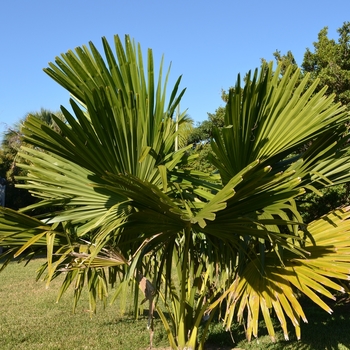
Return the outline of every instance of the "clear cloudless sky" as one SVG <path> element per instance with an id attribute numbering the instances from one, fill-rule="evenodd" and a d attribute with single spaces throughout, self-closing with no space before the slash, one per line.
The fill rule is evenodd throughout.
<path id="1" fill-rule="evenodd" d="M 330 38 L 338 39 L 337 29 L 346 21 L 350 21 L 350 0 L 333 0 L 329 2 L 310 0 L 305 1 L 249 0 L 241 1 L 231 0 L 92 0 L 6 0 L 0 4 L 0 134 L 29 113 L 39 111 L 42 107 L 56 112 L 61 105 L 69 108 L 69 94 L 41 70 L 61 54 L 91 41 L 101 50 L 101 37 L 105 36 L 111 44 L 116 33 L 123 39 L 126 33 L 142 45 L 145 60 L 147 48 L 152 48 L 157 63 L 164 53 L 165 68 L 171 63 L 171 82 L 173 83 L 179 75 L 183 75 L 182 84 L 187 90 L 181 104 L 181 110 L 188 109 L 188 114 L 197 122 L 205 120 L 208 112 L 214 112 L 221 104 L 221 90 L 234 85 L 238 74 L 260 66 L 261 58 L 273 61 L 273 52 L 277 49 L 284 53 L 291 50 L 300 65 L 307 46 L 312 50 L 320 30 L 327 25 Z"/>

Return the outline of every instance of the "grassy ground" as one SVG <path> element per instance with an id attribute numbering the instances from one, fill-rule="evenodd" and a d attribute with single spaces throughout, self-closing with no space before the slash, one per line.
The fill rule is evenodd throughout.
<path id="1" fill-rule="evenodd" d="M 0 275 L 0 350 L 35 350 L 39 349 L 52 350 L 81 350 L 85 349 L 114 350 L 136 350 L 147 349 L 149 342 L 149 334 L 146 327 L 147 321 L 145 316 L 137 320 L 121 314 L 120 304 L 116 303 L 104 310 L 100 307 L 97 314 L 90 318 L 87 299 L 81 301 L 75 314 L 72 313 L 72 299 L 70 291 L 59 303 L 55 303 L 58 289 L 58 281 L 53 283 L 47 290 L 43 282 L 35 282 L 35 271 L 43 261 L 36 260 L 23 269 L 23 264 L 12 263 Z M 278 342 L 273 344 L 262 326 L 259 339 L 247 344 L 244 338 L 244 329 L 240 326 L 233 327 L 231 333 L 223 331 L 220 324 L 212 326 L 208 342 L 209 349 L 230 349 L 235 348 L 251 350 L 269 349 L 280 350 L 284 349 L 313 350 L 321 349 L 338 350 L 350 349 L 350 309 L 349 304 L 344 304 L 334 307 L 334 314 L 330 315 L 311 305 L 306 305 L 306 311 L 309 323 L 302 326 L 302 341 L 297 342 L 293 336 L 291 327 L 290 341 L 284 341 L 281 332 L 278 333 Z M 167 343 L 167 338 L 160 321 L 156 320 L 156 329 L 154 337 L 154 347 L 166 349 Z"/>

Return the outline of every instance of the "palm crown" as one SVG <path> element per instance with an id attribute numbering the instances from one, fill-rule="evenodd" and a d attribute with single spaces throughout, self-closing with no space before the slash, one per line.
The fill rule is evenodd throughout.
<path id="1" fill-rule="evenodd" d="M 1 244 L 12 248 L 4 252 L 6 256 L 39 253 L 44 248 L 47 253 L 47 262 L 38 274 L 46 273 L 48 282 L 62 272 L 66 274 L 60 295 L 74 282 L 76 303 L 83 287 L 87 281 L 92 309 L 98 299 L 107 297 L 108 283 L 122 285 L 130 279 L 139 282 L 146 276 L 152 283 L 152 296 L 145 294 L 152 304 L 154 298 L 161 297 L 172 310 L 173 334 L 161 308 L 157 309 L 169 334 L 169 341 L 173 347 L 203 348 L 205 335 L 198 339 L 198 328 L 205 314 L 212 320 L 217 308 L 225 301 L 224 323 L 229 327 L 234 316 L 247 321 L 247 337 L 257 336 L 259 313 L 263 316 L 270 335 L 274 337 L 270 310 L 276 312 L 287 338 L 286 316 L 290 318 L 299 338 L 300 334 L 300 318 L 307 320 L 294 292 L 297 288 L 326 310 L 331 310 L 317 294 L 333 297 L 329 289 L 344 291 L 338 279 L 347 279 L 350 259 L 347 232 L 349 227 L 348 210 L 344 208 L 308 225 L 303 223 L 296 201 L 297 197 L 308 191 L 319 193 L 319 188 L 348 181 L 350 164 L 345 136 L 348 114 L 343 107 L 333 103 L 334 96 L 325 96 L 326 88 L 314 94 L 318 82 L 308 86 L 308 76 L 297 84 L 298 72 L 288 72 L 280 77 L 280 66 L 274 72 L 271 65 L 262 67 L 261 71 L 247 76 L 244 88 L 240 84 L 240 78 L 228 98 L 224 128 L 214 130 L 212 143 L 213 155 L 211 159 L 218 172 L 208 174 L 191 170 L 191 157 L 187 151 L 190 146 L 175 150 L 174 145 L 178 130 L 173 117 L 184 90 L 179 91 L 180 77 L 176 82 L 166 103 L 167 74 L 162 86 L 162 63 L 155 83 L 152 50 L 148 51 L 147 68 L 143 64 L 141 49 L 126 36 L 124 48 L 117 35 L 115 41 L 116 57 L 105 38 L 102 42 L 107 63 L 93 45 L 67 52 L 44 70 L 72 94 L 71 107 L 74 114 L 61 107 L 66 121 L 53 117 L 60 131 L 51 129 L 34 117 L 27 118 L 22 130 L 25 141 L 35 147 L 22 147 L 21 157 L 30 162 L 21 166 L 28 170 L 23 187 L 39 198 L 40 202 L 16 212 L 6 208 L 1 208 L 0 229 Z M 33 208 L 46 209 L 46 213 L 35 218 L 28 215 Z M 177 272 L 178 290 L 174 286 L 174 265 Z M 307 151 L 300 152 L 301 146 L 309 144 Z M 177 122 L 186 120 L 184 113 Z"/>

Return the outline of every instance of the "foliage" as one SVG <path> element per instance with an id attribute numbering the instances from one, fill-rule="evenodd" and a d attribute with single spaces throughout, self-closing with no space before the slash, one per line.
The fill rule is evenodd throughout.
<path id="1" fill-rule="evenodd" d="M 168 74 L 163 85 L 162 62 L 156 82 L 151 49 L 145 66 L 140 49 L 126 36 L 124 44 L 115 36 L 115 55 L 108 42 L 103 39 L 105 61 L 92 43 L 61 55 L 45 71 L 72 94 L 71 105 L 74 115 L 62 107 L 66 123 L 53 116 L 59 130 L 55 131 L 36 118 L 28 117 L 22 129 L 25 141 L 34 147 L 21 146 L 20 156 L 27 161 L 20 165 L 28 175 L 18 178 L 26 183 L 19 187 L 27 189 L 41 201 L 18 211 L 1 208 L 0 227 L 0 244 L 13 247 L 5 253 L 5 265 L 14 256 L 32 256 L 46 248 L 47 260 L 39 271 L 39 276 L 44 275 L 48 283 L 59 275 L 65 275 L 59 294 L 63 295 L 70 285 L 74 285 L 74 304 L 78 302 L 85 284 L 89 293 L 90 309 L 95 311 L 98 298 L 106 302 L 109 284 L 117 287 L 116 295 L 129 285 L 139 284 L 149 303 L 149 323 L 151 338 L 153 333 L 152 312 L 156 308 L 167 331 L 171 347 L 181 349 L 203 349 L 210 323 L 219 309 L 227 329 L 231 326 L 233 317 L 246 324 L 248 340 L 258 335 L 259 314 L 263 316 L 269 334 L 274 340 L 275 332 L 271 317 L 271 309 L 277 314 L 286 339 L 288 335 L 286 317 L 293 323 L 298 339 L 300 335 L 300 320 L 307 320 L 295 292 L 303 293 L 319 306 L 330 313 L 330 308 L 318 295 L 334 298 L 330 290 L 344 292 L 343 286 L 334 279 L 347 280 L 350 261 L 348 231 L 350 227 L 349 208 L 340 209 L 308 225 L 304 223 L 295 202 L 307 190 L 317 193 L 321 188 L 349 181 L 349 157 L 344 136 L 349 115 L 344 108 L 334 102 L 334 95 L 325 96 L 326 88 L 316 92 L 318 81 L 310 82 L 308 75 L 299 81 L 300 72 L 287 69 L 281 79 L 281 65 L 274 71 L 270 65 L 247 75 L 243 87 L 239 76 L 235 88 L 229 91 L 222 127 L 212 127 L 212 163 L 218 171 L 214 175 L 190 169 L 194 157 L 188 152 L 191 146 L 175 149 L 175 141 L 179 133 L 174 117 L 184 90 L 179 91 L 180 77 L 176 82 L 166 103 L 165 90 Z M 160 297 L 171 315 L 170 324 L 157 302 Z M 27 215 L 33 208 L 47 211 L 36 218 Z M 296 156 L 296 151 L 309 142 L 309 147 Z M 138 304 L 138 293 L 135 288 L 135 310 Z M 186 119 L 183 114 L 178 120 L 180 125 Z"/>
<path id="2" fill-rule="evenodd" d="M 209 155 L 212 154 L 211 144 L 210 143 L 213 136 L 213 132 L 214 128 L 222 128 L 224 124 L 225 107 L 218 107 L 214 113 L 208 113 L 208 119 L 201 122 L 197 124 L 197 126 L 193 128 L 188 136 L 187 140 L 187 144 L 192 144 L 191 154 L 195 154 L 197 157 L 191 164 L 191 169 L 202 171 L 208 173 L 215 171 L 216 169 L 213 165 L 209 160 Z M 227 98 L 226 94 L 223 90 L 222 95 L 223 102 Z"/>
<path id="3" fill-rule="evenodd" d="M 208 120 L 204 120 L 203 122 L 198 123 L 198 125 L 194 128 L 189 136 L 188 140 L 188 144 L 200 144 L 209 143 L 212 138 L 214 128 L 221 128 L 224 124 L 224 120 L 223 122 L 225 111 L 225 107 L 220 107 L 213 113 L 208 113 Z"/>
<path id="4" fill-rule="evenodd" d="M 313 194 L 312 192 L 308 193 L 301 197 L 298 201 L 298 205 L 300 209 L 301 214 L 303 218 L 304 222 L 308 223 L 319 218 L 324 215 L 333 210 L 340 207 L 344 206 L 344 204 L 349 203 L 349 183 L 346 184 L 328 187 L 322 190 L 322 196 Z"/>
<path id="5" fill-rule="evenodd" d="M 320 79 L 320 86 L 328 85 L 329 91 L 336 94 L 335 100 L 340 102 L 350 108 L 350 74 L 349 70 L 350 66 L 349 48 L 350 40 L 350 22 L 344 22 L 342 27 L 337 30 L 339 34 L 338 42 L 328 38 L 328 28 L 326 27 L 321 30 L 318 35 L 318 41 L 314 43 L 314 53 L 307 49 L 304 55 L 302 66 L 304 73 L 310 72 L 312 77 Z"/>
<path id="6" fill-rule="evenodd" d="M 301 67 L 299 79 L 301 81 L 305 75 L 310 74 L 310 84 L 317 79 L 319 79 L 319 84 L 315 91 L 316 92 L 320 91 L 324 86 L 327 86 L 327 94 L 335 94 L 334 100 L 341 103 L 349 109 L 350 103 L 350 92 L 349 83 L 350 75 L 349 71 L 350 63 L 349 49 L 350 41 L 350 22 L 344 22 L 342 26 L 337 30 L 339 37 L 337 41 L 328 37 L 328 28 L 324 27 L 318 34 L 318 40 L 313 43 L 314 50 L 306 49 Z M 306 197 L 301 200 L 302 204 L 300 208 L 307 221 L 318 217 L 326 213 L 326 209 L 331 210 L 343 205 L 349 205 L 348 194 L 348 184 L 338 186 L 336 190 L 330 188 L 323 190 L 318 194 L 309 193 Z M 281 71 L 282 76 L 288 67 L 294 71 L 298 69 L 298 65 L 291 50 L 285 54 L 281 54 L 280 50 L 274 53 L 276 61 L 282 66 Z"/>
<path id="7" fill-rule="evenodd" d="M 21 126 L 24 122 L 22 119 L 20 122 L 15 124 L 4 132 L 1 144 L 0 157 L 0 176 L 6 180 L 6 206 L 13 209 L 17 210 L 22 207 L 32 204 L 36 201 L 34 197 L 32 197 L 28 191 L 16 187 L 16 183 L 21 183 L 16 180 L 16 176 L 22 176 L 27 173 L 16 165 L 20 162 L 18 154 L 22 144 L 24 144 L 20 130 Z M 40 112 L 30 113 L 33 117 L 37 118 L 50 127 L 58 131 L 57 126 L 51 117 L 53 113 L 50 111 L 45 109 L 41 109 Z M 55 114 L 63 120 L 63 116 L 59 111 Z"/>
<path id="8" fill-rule="evenodd" d="M 307 74 L 310 74 L 310 84 L 318 78 L 320 82 L 315 92 L 320 91 L 324 86 L 328 86 L 327 94 L 335 93 L 335 102 L 340 102 L 349 108 L 350 104 L 350 75 L 349 71 L 350 63 L 349 49 L 350 41 L 350 22 L 344 22 L 342 26 L 337 31 L 339 35 L 338 41 L 328 38 L 328 27 L 324 27 L 318 34 L 318 40 L 313 43 L 314 49 L 313 51 L 308 48 L 305 51 L 300 73 L 300 80 Z M 282 76 L 289 66 L 294 71 L 298 69 L 298 65 L 291 50 L 284 54 L 277 50 L 274 54 L 275 59 L 282 67 L 281 72 Z"/>

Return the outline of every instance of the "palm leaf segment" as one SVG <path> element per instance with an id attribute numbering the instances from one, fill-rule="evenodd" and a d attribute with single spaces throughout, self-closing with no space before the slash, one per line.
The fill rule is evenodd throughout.
<path id="1" fill-rule="evenodd" d="M 75 100 L 71 102 L 75 118 L 63 107 L 63 112 L 67 121 L 67 125 L 57 120 L 58 124 L 65 136 L 61 138 L 51 130 L 42 126 L 33 118 L 28 120 L 23 131 L 27 139 L 46 150 L 51 151 L 99 175 L 125 173 L 132 174 L 151 183 L 160 182 L 160 173 L 157 167 L 163 165 L 173 169 L 184 153 L 184 149 L 178 155 L 174 155 L 175 125 L 172 119 L 176 107 L 184 91 L 177 96 L 178 88 L 181 78 L 178 79 L 173 89 L 167 107 L 165 97 L 168 73 L 165 78 L 164 89 L 162 85 L 162 62 L 160 67 L 158 83 L 155 83 L 152 50 L 148 51 L 147 77 L 145 74 L 140 47 L 136 48 L 126 36 L 125 49 L 116 35 L 115 41 L 117 61 L 107 41 L 103 39 L 104 49 L 108 67 L 94 45 L 90 43 L 91 53 L 87 47 L 77 48 L 75 55 L 71 50 L 56 60 L 56 65 L 51 63 L 45 71 L 72 94 Z M 76 101 L 83 105 L 88 112 L 80 109 Z"/>
<path id="2" fill-rule="evenodd" d="M 219 131 L 215 131 L 215 141 L 212 146 L 220 161 L 214 160 L 224 179 L 228 179 L 253 161 L 258 159 L 264 164 L 272 165 L 284 160 L 283 164 L 285 167 L 285 159 L 307 143 L 317 140 L 303 156 L 310 155 L 316 149 L 326 152 L 334 142 L 341 142 L 339 135 L 346 130 L 345 123 L 348 118 L 345 108 L 333 103 L 334 95 L 325 96 L 326 86 L 318 94 L 313 94 L 318 84 L 318 80 L 306 88 L 309 83 L 309 75 L 298 84 L 299 70 L 292 74 L 290 69 L 280 78 L 280 65 L 274 73 L 271 66 L 262 69 L 259 77 L 257 70 L 252 78 L 247 74 L 245 87 L 241 88 L 239 76 L 235 88 L 230 90 L 225 119 L 225 127 L 222 132 L 222 137 L 219 137 Z M 332 136 L 332 143 L 326 140 Z M 289 163 L 297 163 L 292 158 Z"/>
<path id="3" fill-rule="evenodd" d="M 140 47 L 136 48 L 127 36 L 124 49 L 117 35 L 115 39 L 116 59 L 106 40 L 103 40 L 107 65 L 91 42 L 89 51 L 87 47 L 77 48 L 75 54 L 71 51 L 56 60 L 46 72 L 72 93 L 71 105 L 75 116 L 62 107 L 66 123 L 53 116 L 60 130 L 59 134 L 33 117 L 28 117 L 22 130 L 26 140 L 36 148 L 22 148 L 23 159 L 31 161 L 31 166 L 20 165 L 28 170 L 24 186 L 40 199 L 39 203 L 20 211 L 24 213 L 39 207 L 41 211 L 50 208 L 34 222 L 24 214 L 16 213 L 13 220 L 26 224 L 27 228 L 7 224 L 1 227 L 1 244 L 14 247 L 19 255 L 36 245 L 47 246 L 48 259 L 51 263 L 53 251 L 59 258 L 54 265 L 49 263 L 49 278 L 54 277 L 60 266 L 66 266 L 67 259 L 75 262 L 71 267 L 92 267 L 113 266 L 129 263 L 124 257 L 138 250 L 140 245 L 146 238 L 139 227 L 132 230 L 134 235 L 118 235 L 126 228 L 131 212 L 139 221 L 153 218 L 153 225 L 157 224 L 151 235 L 162 230 L 166 233 L 180 231 L 188 220 L 185 213 L 184 219 L 176 220 L 184 214 L 177 205 L 166 199 L 160 189 L 167 191 L 169 173 L 174 172 L 182 162 L 187 162 L 186 148 L 175 153 L 174 145 L 176 126 L 172 118 L 184 90 L 178 93 L 178 88 L 181 78 L 176 81 L 166 106 L 166 88 L 169 71 L 162 86 L 162 62 L 158 82 L 155 83 L 152 50 L 148 50 L 148 60 L 145 74 Z M 64 288 L 77 277 L 77 291 L 81 289 L 84 274 L 74 272 L 69 275 Z M 90 281 L 98 281 L 98 289 L 104 290 L 106 285 L 102 270 L 98 269 L 99 278 L 90 275 Z M 50 244 L 43 238 L 46 232 L 53 232 L 64 240 L 51 239 Z M 107 242 L 113 256 L 104 260 L 104 246 Z M 7 223 L 8 213 L 3 210 L 2 220 Z M 157 212 L 162 213 L 160 220 L 164 227 L 159 226 Z M 146 190 L 151 194 L 147 198 L 140 195 Z M 175 228 L 166 228 L 175 222 Z M 183 114 L 177 122 L 185 120 Z M 148 208 L 148 215 L 141 215 Z M 89 244 L 94 239 L 94 244 Z"/>
<path id="4" fill-rule="evenodd" d="M 279 74 L 280 66 L 274 73 L 270 67 L 263 68 L 259 77 L 256 71 L 252 79 L 247 75 L 245 87 L 241 88 L 239 78 L 235 89 L 230 92 L 225 118 L 225 126 L 222 131 L 215 130 L 212 145 L 215 155 L 212 159 L 220 174 L 225 185 L 237 174 L 255 161 L 260 163 L 246 174 L 243 181 L 235 188 L 236 194 L 227 201 L 227 209 L 219 213 L 213 227 L 219 222 L 229 230 L 235 225 L 237 217 L 248 217 L 252 220 L 265 220 L 260 228 L 266 227 L 275 232 L 281 232 L 277 225 L 268 225 L 268 220 L 274 220 L 278 218 L 288 225 L 291 233 L 297 236 L 297 225 L 286 221 L 302 222 L 294 199 L 308 190 L 318 193 L 318 188 L 349 181 L 349 159 L 343 135 L 346 131 L 346 123 L 348 115 L 343 108 L 333 103 L 333 96 L 324 96 L 325 90 L 313 95 L 316 83 L 305 89 L 308 83 L 308 76 L 301 83 L 297 85 L 298 71 L 293 74 L 288 70 L 281 80 Z M 299 149 L 306 144 L 311 144 L 305 152 L 300 153 Z"/>
<path id="5" fill-rule="evenodd" d="M 152 50 L 148 52 L 147 78 L 144 73 L 141 49 L 137 50 L 126 36 L 125 51 L 119 39 L 115 37 L 117 61 L 114 57 L 107 41 L 103 39 L 108 68 L 92 43 L 90 43 L 91 52 L 85 47 L 76 49 L 76 55 L 71 51 L 56 60 L 56 65 L 51 64 L 46 72 L 69 91 L 85 110 L 72 100 L 71 102 L 75 117 L 63 108 L 67 123 L 55 120 L 61 129 L 60 135 L 33 118 L 28 118 L 22 130 L 27 141 L 53 154 L 41 153 L 31 149 L 23 149 L 22 155 L 35 164 L 35 169 L 21 165 L 28 169 L 30 174 L 24 187 L 43 200 L 37 206 L 64 205 L 66 209 L 61 213 L 53 213 L 48 223 L 69 221 L 74 224 L 81 223 L 76 233 L 81 236 L 95 230 L 100 232 L 99 238 L 104 242 L 121 229 L 125 231 L 127 226 L 134 233 L 142 226 L 144 233 L 150 226 L 149 235 L 168 232 L 177 233 L 190 223 L 195 224 L 200 221 L 202 226 L 206 211 L 210 220 L 214 213 L 223 207 L 220 203 L 227 197 L 227 189 L 223 198 L 213 200 L 204 212 L 202 207 L 214 196 L 207 189 L 218 192 L 218 186 L 210 182 L 210 176 L 203 174 L 192 174 L 179 170 L 178 166 L 188 161 L 185 147 L 174 153 L 174 141 L 177 134 L 172 116 L 184 90 L 176 97 L 180 79 L 176 82 L 167 107 L 165 107 L 165 87 L 162 92 L 162 66 L 160 70 L 158 84 L 154 83 Z M 130 213 L 130 207 L 138 209 L 126 224 L 125 219 Z M 194 201 L 199 195 L 204 201 Z M 194 218 L 200 210 L 202 215 Z M 149 224 L 144 225 L 143 219 Z"/>
<path id="6" fill-rule="evenodd" d="M 280 322 L 286 339 L 288 339 L 288 333 L 286 317 L 290 319 L 295 329 L 297 337 L 300 340 L 300 320 L 307 322 L 305 313 L 296 296 L 295 290 L 299 290 L 326 311 L 332 313 L 331 309 L 327 304 L 318 294 L 331 299 L 335 299 L 334 294 L 329 289 L 344 293 L 344 288 L 337 280 L 349 280 L 350 259 L 348 235 L 350 227 L 349 218 L 349 207 L 328 215 L 312 223 L 308 226 L 304 248 L 306 257 L 302 257 L 288 253 L 284 258 L 284 266 L 281 266 L 274 253 L 267 253 L 264 258 L 264 263 L 263 267 L 259 256 L 255 259 L 251 260 L 225 293 L 227 297 L 227 308 L 224 322 L 229 329 L 235 315 L 239 322 L 245 321 L 247 325 L 246 333 L 249 340 L 253 336 L 258 337 L 258 325 L 259 315 L 262 315 L 271 338 L 275 340 L 275 333 L 271 316 L 272 309 Z M 302 236 L 306 232 L 300 232 Z"/>
<path id="7" fill-rule="evenodd" d="M 56 120 L 64 137 L 43 125 L 34 118 L 28 118 L 23 129 L 24 137 L 31 143 L 56 155 L 54 160 L 48 155 L 41 155 L 28 149 L 23 150 L 36 166 L 37 170 L 31 173 L 27 188 L 40 197 L 45 199 L 40 205 L 64 204 L 69 209 L 53 217 L 50 222 L 70 220 L 76 222 L 78 217 L 84 217 L 87 224 L 78 228 L 78 234 L 82 235 L 103 224 L 105 228 L 115 220 L 106 231 L 110 232 L 118 229 L 117 221 L 121 225 L 124 220 L 118 221 L 117 217 L 127 215 L 131 191 L 122 190 L 129 182 L 122 178 L 131 177 L 146 182 L 149 186 L 162 187 L 167 192 L 168 173 L 176 172 L 176 167 L 183 162 L 187 162 L 186 147 L 174 153 L 174 141 L 177 134 L 175 130 L 176 126 L 172 118 L 175 109 L 184 91 L 177 95 L 180 78 L 176 82 L 166 107 L 165 88 L 168 78 L 166 74 L 164 89 L 162 85 L 162 63 L 160 68 L 158 82 L 155 84 L 152 51 L 148 51 L 147 73 L 145 74 L 140 47 L 136 48 L 127 35 L 124 49 L 117 35 L 115 42 L 117 58 L 115 58 L 107 41 L 103 38 L 103 44 L 108 67 L 92 43 L 90 43 L 91 52 L 87 47 L 77 48 L 75 54 L 71 51 L 56 59 L 56 65 L 52 64 L 45 71 L 65 88 L 70 91 L 74 98 L 71 102 L 75 117 L 63 108 L 67 123 Z M 79 182 L 86 189 L 78 193 L 77 188 Z M 61 182 L 59 188 L 54 186 L 57 181 Z M 60 198 L 58 192 L 63 193 L 65 198 Z M 180 117 L 179 123 L 185 120 Z M 133 188 L 135 192 L 141 188 Z M 84 108 L 79 107 L 79 102 Z"/>

